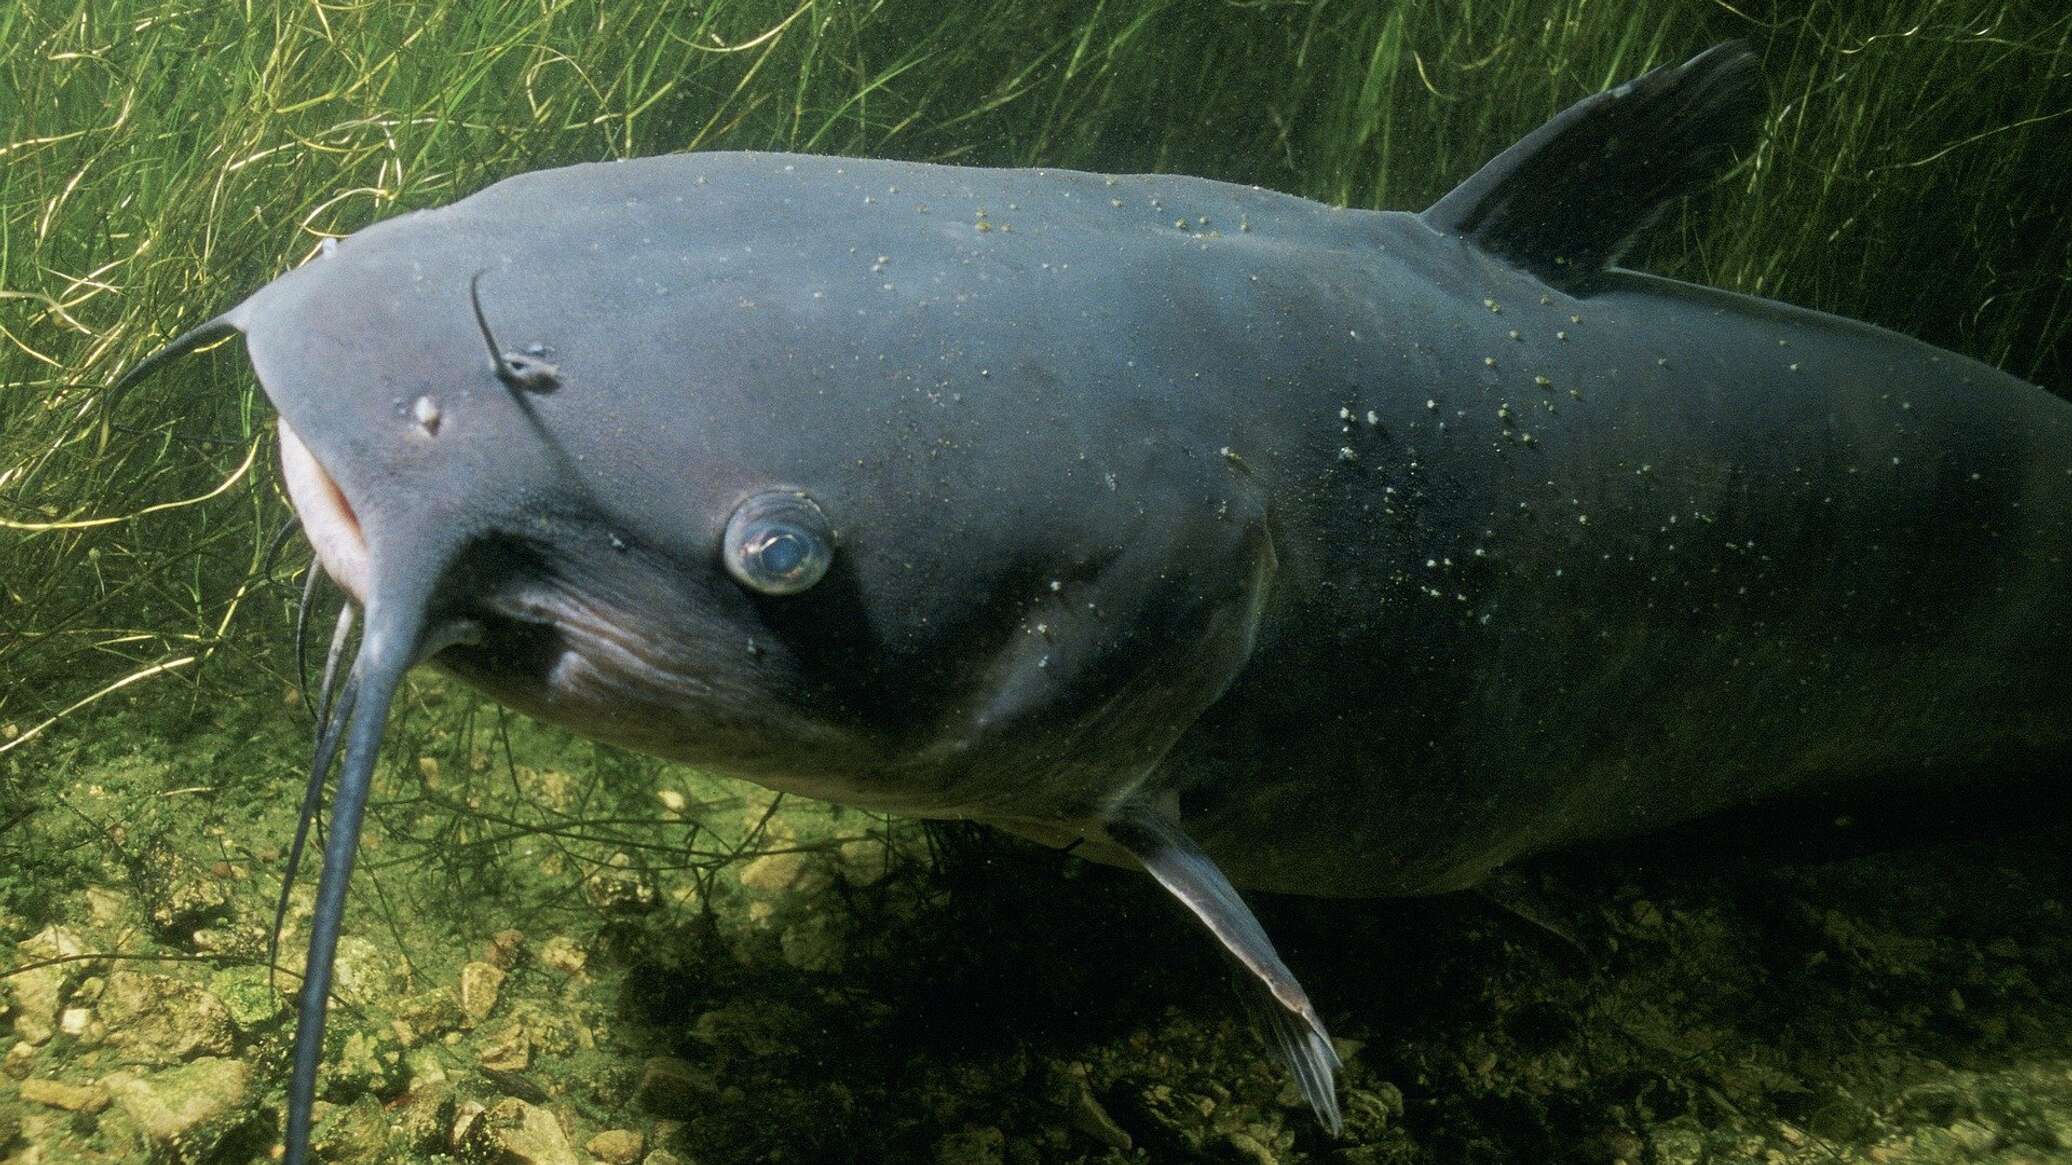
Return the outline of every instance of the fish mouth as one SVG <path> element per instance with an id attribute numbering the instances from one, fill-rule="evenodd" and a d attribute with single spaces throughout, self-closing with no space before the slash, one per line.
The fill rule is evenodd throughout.
<path id="1" fill-rule="evenodd" d="M 283 473 L 290 501 L 324 570 L 355 602 L 364 606 L 368 591 L 370 557 L 359 518 L 343 492 L 283 416 L 277 421 Z"/>

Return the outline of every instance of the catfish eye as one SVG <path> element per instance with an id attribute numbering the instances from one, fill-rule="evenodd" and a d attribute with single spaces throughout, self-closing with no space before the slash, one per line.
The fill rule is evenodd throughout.
<path id="1" fill-rule="evenodd" d="M 727 524 L 723 544 L 723 556 L 728 572 L 739 584 L 766 595 L 794 595 L 811 587 L 825 575 L 833 555 L 833 533 L 820 507 L 804 492 L 780 489 L 757 492 L 739 504 Z"/>

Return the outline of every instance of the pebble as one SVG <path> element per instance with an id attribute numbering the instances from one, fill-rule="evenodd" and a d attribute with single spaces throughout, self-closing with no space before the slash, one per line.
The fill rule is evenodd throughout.
<path id="1" fill-rule="evenodd" d="M 659 898 L 655 885 L 645 872 L 635 867 L 630 857 L 621 851 L 611 855 L 607 862 L 584 879 L 583 887 L 586 898 L 594 908 L 607 915 L 626 916 L 648 913 L 658 907 Z"/>
<path id="2" fill-rule="evenodd" d="M 387 1119 L 389 1138 L 392 1144 L 424 1153 L 431 1153 L 445 1149 L 458 1107 L 457 1093 L 451 1084 L 443 1081 L 426 1081 L 420 1076 L 413 1076 L 407 1100 Z"/>
<path id="3" fill-rule="evenodd" d="M 389 1123 L 380 1101 L 371 1093 L 362 1093 L 352 1104 L 345 1106 L 330 1106 L 312 1132 L 312 1155 L 328 1165 L 380 1165 L 389 1143 Z"/>
<path id="4" fill-rule="evenodd" d="M 235 1031 L 228 1008 L 205 988 L 173 977 L 148 973 L 121 971 L 109 976 L 98 1006 L 98 1022 L 105 1027 L 108 1043 L 122 1050 L 127 1062 L 166 1065 L 203 1056 L 230 1056 L 235 1050 Z"/>
<path id="5" fill-rule="evenodd" d="M 557 935 L 547 940 L 540 952 L 539 958 L 542 965 L 571 976 L 580 975 L 585 969 L 587 962 L 587 952 L 569 936 Z"/>
<path id="6" fill-rule="evenodd" d="M 503 1162 L 507 1165 L 588 1165 L 574 1147 L 552 1112 L 514 1098 L 506 1098 L 484 1111 L 470 1123 L 461 1140 L 462 1158 Z"/>
<path id="7" fill-rule="evenodd" d="M 870 886 L 881 880 L 892 868 L 896 852 L 883 842 L 873 837 L 849 841 L 841 846 L 839 852 L 843 874 L 851 885 Z"/>
<path id="8" fill-rule="evenodd" d="M 513 969 L 523 959 L 526 937 L 523 932 L 515 929 L 507 929 L 494 934 L 485 948 L 482 960 L 504 970 Z"/>
<path id="9" fill-rule="evenodd" d="M 107 1108 L 112 1099 L 106 1089 L 98 1085 L 77 1085 L 48 1079 L 32 1078 L 23 1080 L 20 1085 L 19 1096 L 25 1101 L 63 1110 L 93 1114 L 101 1112 Z"/>
<path id="10" fill-rule="evenodd" d="M 1279 1165 L 1279 1159 L 1268 1146 L 1251 1134 L 1241 1131 L 1233 1131 L 1223 1135 L 1222 1142 L 1228 1156 L 1247 1165 Z"/>
<path id="11" fill-rule="evenodd" d="M 18 1039 L 32 1045 L 44 1044 L 58 1033 L 58 1022 L 67 986 L 90 968 L 85 962 L 60 962 L 19 971 L 8 979 L 15 1002 L 14 1033 Z M 75 957 L 87 951 L 83 941 L 73 932 L 54 926 L 49 926 L 30 938 L 16 944 L 21 963 L 35 963 L 44 960 Z"/>
<path id="12" fill-rule="evenodd" d="M 465 1027 L 473 1027 L 488 1019 L 496 1008 L 506 972 L 494 964 L 476 961 L 465 964 L 461 969 L 459 983 L 459 999 Z"/>
<path id="13" fill-rule="evenodd" d="M 764 854 L 743 865 L 738 875 L 740 883 L 750 894 L 770 898 L 790 893 L 809 894 L 825 887 L 829 881 L 826 872 L 810 861 L 812 855 L 801 852 Z"/>
<path id="14" fill-rule="evenodd" d="M 32 1069 L 38 1046 L 24 1039 L 16 1042 L 9 1049 L 4 1058 L 0 1058 L 0 1074 L 18 1080 L 26 1078 Z"/>
<path id="15" fill-rule="evenodd" d="M 90 917 L 95 925 L 104 927 L 116 925 L 124 919 L 128 904 L 128 897 L 115 889 L 101 887 L 88 887 L 85 892 Z"/>
<path id="16" fill-rule="evenodd" d="M 696 1068 L 687 1061 L 669 1057 L 655 1057 L 646 1061 L 633 1096 L 633 1103 L 642 1110 L 660 1116 L 696 1116 L 712 1089 L 712 1082 L 707 1078 L 702 1078 Z"/>
<path id="17" fill-rule="evenodd" d="M 485 1068 L 503 1071 L 522 1071 L 530 1066 L 532 1049 L 530 1038 L 522 1025 L 513 1022 L 490 1034 L 478 1055 L 478 1062 Z"/>
<path id="18" fill-rule="evenodd" d="M 208 1057 L 180 1067 L 146 1075 L 113 1073 L 103 1081 L 115 1104 L 152 1146 L 152 1159 L 198 1160 L 206 1158 L 220 1139 L 245 1123 L 253 1109 L 247 1064 L 233 1059 Z"/>
<path id="19" fill-rule="evenodd" d="M 460 1026 L 465 1018 L 452 988 L 441 987 L 406 998 L 393 1006 L 398 1037 L 407 1046 L 413 1046 L 425 1038 L 442 1035 Z"/>
<path id="20" fill-rule="evenodd" d="M 191 933 L 197 927 L 228 916 L 233 899 L 233 888 L 213 873 L 213 864 L 206 866 L 176 854 L 167 854 L 150 885 L 155 892 L 145 895 L 148 916 L 160 931 Z"/>
<path id="21" fill-rule="evenodd" d="M 1126 1153 L 1132 1149 L 1132 1138 L 1114 1119 L 1093 1095 L 1090 1088 L 1081 1079 L 1071 1101 L 1069 1114 L 1073 1127 L 1115 1150 Z"/>
<path id="22" fill-rule="evenodd" d="M 585 1150 L 608 1165 L 633 1165 L 641 1160 L 645 1146 L 645 1139 L 639 1131 L 625 1129 L 610 1129 L 598 1133 L 585 1142 Z"/>

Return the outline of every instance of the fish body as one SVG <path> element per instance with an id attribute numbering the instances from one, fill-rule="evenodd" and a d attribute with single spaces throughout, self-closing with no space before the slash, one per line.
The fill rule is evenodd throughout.
<path id="1" fill-rule="evenodd" d="M 1759 97 L 1750 56 L 1729 46 L 1581 102 L 1422 214 L 1361 212 L 1214 181 L 747 153 L 665 157 L 522 174 L 454 204 L 369 227 L 167 349 L 240 330 L 280 419 L 287 481 L 322 563 L 366 612 L 361 654 L 321 740 L 309 799 L 344 747 L 290 1101 L 289 1158 L 302 1153 L 336 919 L 389 695 L 405 668 L 427 660 L 515 707 L 600 739 L 791 791 L 913 815 L 980 820 L 1156 876 L 1245 969 L 1275 1039 L 1323 1120 L 1336 1127 L 1335 1058 L 1314 1007 L 1238 895 L 1236 886 L 1350 897 L 1459 889 L 1521 854 L 1652 829 L 1772 797 L 2045 771 L 2072 752 L 2072 695 L 2059 680 L 2072 640 L 2072 406 L 1987 366 L 1859 322 L 1618 269 L 1617 254 L 1663 202 L 1712 177 L 1749 136 Z"/>

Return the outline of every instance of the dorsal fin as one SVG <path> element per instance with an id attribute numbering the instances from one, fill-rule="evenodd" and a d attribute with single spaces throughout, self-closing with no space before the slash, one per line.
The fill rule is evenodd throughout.
<path id="1" fill-rule="evenodd" d="M 1572 294 L 1584 294 L 1670 201 L 1713 179 L 1734 156 L 1753 146 L 1764 102 L 1757 58 L 1743 43 L 1717 45 L 1679 66 L 1666 66 L 1576 103 L 1502 153 L 1425 211 L 1421 217 L 1438 232 L 1457 235 Z"/>

